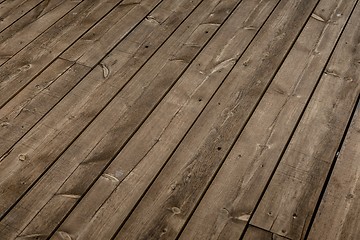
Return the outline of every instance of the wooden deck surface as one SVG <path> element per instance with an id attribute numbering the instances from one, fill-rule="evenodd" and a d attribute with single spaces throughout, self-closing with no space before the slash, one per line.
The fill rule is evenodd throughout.
<path id="1" fill-rule="evenodd" d="M 230 239 L 261 240 L 309 239 L 314 240 L 360 240 L 360 0 L 51 0 L 1 0 L 0 5 L 0 240 L 16 239 L 27 240 L 177 239 L 186 240 Z"/>

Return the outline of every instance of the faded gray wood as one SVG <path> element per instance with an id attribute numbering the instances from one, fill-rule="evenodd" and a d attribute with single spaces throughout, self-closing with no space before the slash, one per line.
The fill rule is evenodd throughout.
<path id="1" fill-rule="evenodd" d="M 256 32 L 276 5 L 277 1 L 270 2 L 244 0 L 209 44 L 196 59 L 154 111 L 98 180 L 58 230 L 56 236 L 67 233 L 71 236 L 76 236 L 80 239 L 107 239 L 115 233 L 118 227 L 125 219 L 171 154 L 218 87 L 231 68 L 254 36 Z M 80 184 L 79 180 L 84 178 L 75 174 L 68 179 L 67 187 L 62 186 L 63 192 Z M 228 1 L 221 3 L 223 11 L 218 13 L 227 16 L 223 5 L 232 3 Z M 204 2 L 200 7 L 209 8 L 208 3 Z M 245 29 L 249 26 L 254 26 L 252 30 Z M 82 165 L 76 171 L 81 172 Z M 54 200 L 52 205 L 56 205 Z M 208 15 L 212 16 L 210 11 Z"/>
<path id="2" fill-rule="evenodd" d="M 44 1 L 42 2 L 13 24 L 5 30 L 0 34 L 0 66 L 9 59 L 52 25 L 77 5 L 82 1 L 76 1 L 51 0 L 49 1 Z"/>
<path id="3" fill-rule="evenodd" d="M 269 179 L 294 129 L 327 62 L 356 1 L 350 1 L 322 0 L 313 13 L 321 15 L 327 22 L 323 22 L 310 18 L 286 59 L 232 149 L 219 172 L 210 186 L 179 239 L 220 239 L 224 238 L 239 239 L 264 190 Z"/>
<path id="4" fill-rule="evenodd" d="M 360 173 L 360 105 L 358 102 L 355 114 L 336 163 L 329 182 L 326 187 L 326 191 L 321 203 L 310 232 L 308 240 L 339 240 L 346 239 L 353 240 L 360 239 L 360 219 L 359 215 L 360 211 L 360 183 L 359 179 Z"/>
<path id="5" fill-rule="evenodd" d="M 161 238 L 172 239 L 176 237 L 207 187 L 229 149 L 244 125 L 263 93 L 275 74 L 277 69 L 291 47 L 307 18 L 311 13 L 317 1 L 306 2 L 296 1 L 281 1 L 274 13 L 265 24 L 233 70 L 219 89 L 191 129 L 133 212 L 115 239 L 134 239 L 138 238 L 157 239 Z"/>
<path id="6" fill-rule="evenodd" d="M 354 66 L 359 65 L 360 52 L 358 47 L 360 36 L 360 23 L 359 19 L 360 11 L 360 5 L 358 4 L 348 23 L 336 49 L 304 114 L 268 187 L 252 219 L 251 224 L 292 239 L 302 239 L 308 228 L 309 223 L 328 173 L 351 113 L 360 91 L 360 68 Z"/>

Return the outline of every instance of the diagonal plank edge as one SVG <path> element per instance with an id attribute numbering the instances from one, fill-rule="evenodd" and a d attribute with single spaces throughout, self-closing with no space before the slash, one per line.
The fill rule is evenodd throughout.
<path id="1" fill-rule="evenodd" d="M 360 88 L 359 69 L 353 66 L 358 64 L 359 54 L 359 49 L 355 47 L 359 44 L 360 26 L 358 19 L 360 12 L 360 5 L 357 4 L 325 71 L 307 108 L 280 162 L 250 223 L 283 236 L 295 239 L 302 239 L 305 235 L 310 220 L 322 188 L 350 116 L 351 111 L 355 105 Z M 292 203 L 284 206 L 283 203 L 291 201 Z"/>
<path id="2" fill-rule="evenodd" d="M 360 220 L 358 214 L 360 210 L 359 196 L 360 156 L 360 94 L 355 109 L 355 113 L 352 119 L 350 127 L 347 133 L 339 155 L 337 159 L 323 198 L 321 199 L 321 203 L 308 237 L 309 240 L 319 240 L 324 239 L 328 240 L 343 239 L 356 239 L 360 238 L 359 229 Z"/>
<path id="3" fill-rule="evenodd" d="M 296 1 L 281 1 L 275 10 L 246 51 L 234 69 L 221 86 L 203 112 L 146 193 L 116 237 L 118 239 L 146 238 L 151 239 L 165 238 L 170 239 L 176 238 L 196 204 L 217 170 L 226 154 L 247 120 L 275 74 L 317 3 L 317 1 L 306 2 Z"/>
<path id="4" fill-rule="evenodd" d="M 65 232 L 72 236 L 76 236 L 80 239 L 97 238 L 109 238 L 115 233 L 119 225 L 124 221 L 131 210 L 158 172 L 191 125 L 234 64 L 239 58 L 242 53 L 256 32 L 247 30 L 247 25 L 258 29 L 266 19 L 278 1 L 274 1 L 270 4 L 259 1 L 252 1 L 244 0 L 208 45 L 194 61 L 190 67 L 182 76 L 121 152 L 102 175 L 80 203 L 72 212 L 59 229 L 55 236 Z M 76 184 L 81 177 L 77 174 L 68 179 L 72 179 L 62 191 L 65 192 Z M 136 182 L 131 195 L 123 190 L 131 182 Z M 237 32 L 232 26 L 241 20 L 242 24 L 238 25 Z M 111 218 L 104 218 L 109 211 L 113 213 Z M 120 206 L 120 201 L 122 207 L 114 212 L 114 206 Z M 134 167 L 137 174 L 131 174 Z M 226 51 L 230 49 L 238 49 L 235 51 Z M 145 167 L 147 171 L 141 170 Z M 81 167 L 75 171 L 80 171 Z M 78 219 L 82 219 L 79 223 Z"/>
<path id="5" fill-rule="evenodd" d="M 326 24 L 311 18 L 295 43 L 287 58 L 281 67 L 240 136 L 216 177 L 189 222 L 180 239 L 196 239 L 217 238 L 221 236 L 226 236 L 230 238 L 240 238 L 253 211 L 270 177 L 305 106 L 326 64 L 356 1 L 352 1 L 352 5 L 341 1 L 321 1 L 315 10 L 316 13 L 321 11 L 322 17 L 328 20 Z"/>

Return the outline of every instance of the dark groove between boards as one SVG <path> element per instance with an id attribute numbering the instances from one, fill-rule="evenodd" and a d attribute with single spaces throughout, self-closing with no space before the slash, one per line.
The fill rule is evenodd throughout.
<path id="1" fill-rule="evenodd" d="M 359 0 L 357 0 L 357 2 L 352 10 L 342 30 L 341 31 L 339 36 L 328 58 L 318 79 L 312 91 L 307 100 L 295 125 L 287 141 L 273 170 L 267 182 L 263 191 L 260 196 L 258 201 L 253 211 L 250 215 L 250 217 L 248 221 L 240 238 L 240 240 L 242 240 L 243 239 L 252 219 L 252 218 L 262 199 L 280 163 L 293 137 L 296 131 L 299 126 L 300 122 L 303 117 L 314 94 L 327 67 L 339 43 L 348 23 L 353 12 Z M 318 3 L 314 9 L 314 11 L 319 3 L 318 1 Z M 312 15 L 307 19 L 309 20 L 311 16 Z"/>
<path id="2" fill-rule="evenodd" d="M 3 107 L 12 99 L 34 80 L 36 78 L 46 70 L 50 65 L 56 61 L 58 57 L 59 57 L 73 45 L 79 40 L 95 26 L 101 21 L 108 15 L 124 1 L 122 0 L 114 6 L 105 14 L 98 20 L 92 25 L 83 33 L 76 39 L 67 47 L 61 52 L 56 57 L 47 64 L 45 64 L 43 68 L 33 77 L 23 86 L 18 90 L 6 101 L 0 106 L 0 110 Z M 98 63 L 95 66 L 91 67 L 93 70 Z M 82 1 L 81 3 L 85 2 L 86 1 Z M 40 35 L 44 34 L 44 32 L 41 34 Z M 63 17 L 66 16 L 65 14 Z M 113 49 L 114 48 L 110 49 L 113 50 Z"/>
<path id="3" fill-rule="evenodd" d="M 52 24 L 47 28 L 40 34 L 33 39 L 28 43 L 26 44 L 15 53 L 8 59 L 2 63 L 1 62 L 0 67 L 2 66 L 16 55 L 25 48 L 29 45 L 34 41 L 39 38 L 42 34 L 51 28 L 58 22 L 61 20 L 75 8 L 85 0 L 81 0 L 83 1 L 79 2 L 61 17 Z M 12 97 L 1 106 L 0 105 L 0 109 L 6 105 L 12 98 L 13 98 L 18 94 L 16 94 Z M 61 6 L 64 3 L 57 5 L 52 11 Z M 39 5 L 39 4 L 29 11 L 29 12 Z M 32 81 L 37 77 L 34 77 L 31 81 Z M 0 34 L 5 30 L 4 28 L 4 30 L 0 32 Z M 36 20 L 31 23 L 31 24 L 35 22 Z M 13 23 L 11 25 L 7 27 L 7 28 L 11 26 Z M 45 69 L 41 71 L 42 73 Z M 24 17 L 26 14 L 22 16 Z M 37 76 L 40 75 L 39 73 Z M 47 14 L 46 12 L 45 16 Z M 41 15 L 40 19 L 42 17 Z M 78 40 L 77 38 L 76 42 Z M 90 28 L 91 29 L 93 26 Z M 59 55 L 60 56 L 62 53 Z M 71 45 L 73 45 L 72 43 Z"/>
<path id="4" fill-rule="evenodd" d="M 331 165 L 325 181 L 323 185 L 323 187 L 314 210 L 307 230 L 306 231 L 305 238 L 303 239 L 307 239 L 309 235 L 316 216 L 326 191 L 328 184 L 330 180 L 335 167 L 339 156 L 338 155 L 342 149 L 345 140 L 347 136 L 347 134 L 350 128 L 354 118 L 356 112 L 359 111 L 360 103 L 360 95 L 359 95 L 356 100 L 346 127 L 343 133 L 342 137 Z"/>
<path id="5" fill-rule="evenodd" d="M 77 205 L 84 197 L 90 190 L 97 181 L 121 151 L 136 133 L 143 124 L 156 108 L 159 104 L 171 90 L 176 83 L 192 64 L 193 62 L 207 45 L 213 38 L 226 21 L 233 11 L 231 11 L 231 12 L 228 16 L 221 24 L 218 28 L 213 34 L 207 41 L 199 51 L 188 64 L 188 65 L 180 74 L 174 82 L 159 100 L 145 117 L 139 124 L 133 132 L 123 144 L 120 148 L 115 154 L 109 162 L 105 166 L 98 176 L 91 184 L 87 190 L 85 192 L 79 199 L 77 202 L 66 215 L 63 219 L 54 230 L 51 234 L 51 237 L 61 225 L 76 207 Z M 167 42 L 169 38 L 171 38 L 174 33 L 199 6 L 204 0 L 201 0 L 199 3 L 189 14 L 171 34 L 161 45 L 159 48 Z M 116 231 L 116 233 L 113 237 L 113 239 L 116 235 L 118 231 Z M 237 5 L 233 8 L 236 9 Z M 238 3 L 239 4 L 240 4 L 242 0 Z M 136 163 L 135 167 L 138 165 Z M 126 219 L 129 217 L 125 218 Z"/>
<path id="6" fill-rule="evenodd" d="M 209 101 L 210 102 L 216 93 L 220 88 L 226 79 L 230 74 L 236 66 L 241 59 L 244 54 L 248 49 L 253 42 L 254 40 L 273 13 L 277 8 L 281 1 L 282 0 L 279 0 L 273 9 L 265 20 L 259 28 L 256 33 L 251 40 L 244 50 L 235 63 L 232 67 L 228 74 L 227 74 L 222 82 L 216 90 L 212 96 Z M 186 220 L 184 224 L 176 237 L 176 239 L 180 239 L 179 238 L 185 229 L 201 201 L 205 195 L 210 186 L 221 167 L 225 161 L 226 160 L 222 160 L 224 161 L 220 164 L 220 166 L 216 171 L 213 178 L 210 180 L 210 184 L 206 187 L 204 191 L 201 195 L 199 200 L 196 204 L 194 208 L 191 212 L 189 216 Z M 235 145 L 236 140 L 235 141 L 232 145 L 231 143 L 230 149 L 225 155 L 224 159 L 225 159 L 226 159 L 234 145 Z M 245 125 L 246 125 L 250 118 L 248 120 L 247 118 Z M 207 103 L 203 110 L 205 109 L 205 108 L 208 104 Z M 177 148 L 181 144 L 178 144 Z M 239 130 L 242 132 L 243 129 Z M 199 114 L 201 115 L 203 111 Z M 252 115 L 253 111 L 252 112 L 250 115 Z M 193 124 L 191 127 L 192 128 Z M 238 137 L 235 138 L 237 139 Z"/>
<path id="7" fill-rule="evenodd" d="M 154 51 L 154 52 L 141 66 L 133 75 L 128 82 L 124 84 L 114 96 L 110 100 L 94 117 L 80 132 L 59 155 L 50 166 L 48 166 L 42 174 L 38 178 L 34 183 L 29 186 L 28 190 L 26 190 L 14 204 L 6 211 L 4 213 L 2 217 L 0 217 L 0 222 L 14 207 L 30 190 L 40 179 L 52 166 L 60 157 L 76 140 L 94 120 L 116 96 L 131 80 L 139 71 L 151 58 L 157 51 L 161 46 Z M 39 122 L 45 118 L 50 111 L 54 109 L 56 105 L 64 99 L 84 78 L 91 73 L 94 68 L 104 59 L 128 36 L 146 17 L 144 17 L 133 29 L 126 34 L 122 40 L 118 43 L 102 58 L 90 69 L 88 73 L 86 73 L 76 85 L 70 89 L 68 93 L 63 96 L 57 103 L 38 120 L 26 133 L 24 133 L 22 137 L 8 149 L 11 149 L 22 140 L 22 138 L 30 132 Z M 156 5 L 150 12 L 154 10 L 158 5 Z M 88 29 L 90 30 L 94 25 Z M 158 3 L 160 4 L 163 0 Z M 77 39 L 73 44 L 76 43 Z M 108 11 L 111 12 L 112 10 Z M 99 22 L 95 23 L 96 24 Z"/>
<path id="8" fill-rule="evenodd" d="M 138 130 L 152 113 L 154 110 L 164 98 L 173 87 L 179 79 L 206 46 L 208 43 L 214 36 L 217 31 L 217 29 L 205 44 L 200 50 L 193 58 L 185 69 L 181 73 L 174 82 L 154 106 L 145 117 L 139 124 L 128 138 L 122 145 L 120 148 L 106 165 L 96 178 L 82 195 L 77 202 L 59 223 L 55 229 L 51 233 L 49 238 L 54 234 L 61 225 L 71 213 L 77 205 L 84 197 L 89 191 L 116 157 L 135 134 Z M 149 58 L 137 71 L 131 78 L 116 94 L 95 118 L 99 115 L 120 92 L 131 80 L 142 68 L 155 54 L 172 36 L 178 29 L 192 14 L 199 6 L 205 0 L 201 0 L 197 5 L 188 15 L 168 37 L 164 41 L 157 49 Z"/>
<path id="9" fill-rule="evenodd" d="M 119 228 L 112 238 L 113 240 L 120 231 L 123 226 L 129 218 L 148 191 L 157 178 L 161 173 L 181 143 L 196 122 L 207 106 L 211 101 L 218 90 L 222 85 L 235 66 L 240 61 L 241 57 L 246 51 L 253 41 L 260 30 L 275 10 L 281 1 L 279 1 L 266 19 L 266 20 L 261 26 L 251 41 L 240 56 L 228 74 L 227 74 L 222 82 L 216 90 L 203 109 L 193 123 L 184 136 L 181 141 L 176 147 L 173 151 L 168 159 L 165 163 L 160 170 L 141 197 L 128 215 L 125 220 L 119 227 Z M 214 175 L 211 179 L 210 183 L 205 189 L 199 200 L 196 204 L 189 217 L 184 224 L 181 230 L 180 230 L 176 239 L 178 239 L 195 210 L 208 189 L 219 170 L 224 162 L 223 160 L 219 167 L 216 171 Z M 271 82 L 266 86 L 266 87 L 260 99 L 256 104 L 252 111 L 249 118 L 246 120 L 246 124 L 254 111 L 258 105 L 262 97 L 265 93 Z M 281 62 L 274 75 L 274 77 L 288 54 L 293 45 L 293 43 L 286 54 L 284 58 Z M 232 148 L 240 134 L 236 138 L 235 142 L 231 145 L 230 150 L 225 154 L 225 160 Z M 226 20 L 227 20 L 239 5 L 242 2 L 239 2 L 235 9 L 231 13 Z M 246 125 L 240 130 L 241 132 Z M 294 41 L 297 39 L 297 36 Z"/>
<path id="10" fill-rule="evenodd" d="M 228 151 L 226 153 L 219 166 L 216 170 L 214 174 L 211 178 L 210 181 L 201 195 L 201 196 L 197 202 L 191 213 L 190 217 L 185 221 L 187 225 L 191 217 L 200 203 L 206 193 L 210 187 L 213 181 L 223 165 L 232 149 L 236 143 L 242 133 L 244 129 L 247 125 L 253 114 L 267 91 L 273 80 L 277 74 L 287 57 L 289 53 L 293 47 L 295 45 L 296 41 L 303 30 L 312 13 L 318 4 L 320 0 L 318 0 L 317 4 L 315 6 L 302 27 L 300 29 L 298 33 L 294 39 L 293 42 L 287 51 L 270 80 L 261 95 L 258 99 L 256 103 L 251 112 L 247 118 L 243 126 L 240 130 L 240 131 L 236 136 Z M 185 228 L 184 226 L 181 230 L 181 233 L 177 236 L 177 240 L 180 236 L 180 235 Z M 276 7 L 277 7 L 281 0 L 277 3 Z M 271 12 L 273 13 L 274 12 L 276 8 Z"/>
<path id="11" fill-rule="evenodd" d="M 22 13 L 24 14 L 20 16 L 10 24 L 2 30 L 0 32 L 1 33 L 11 26 L 12 25 L 18 21 L 27 14 L 43 2 L 45 0 L 43 0 L 41 1 L 33 7 L 26 12 Z M 0 2 L 0 4 L 6 1 L 7 0 L 4 0 Z M 19 6 L 18 4 L 17 8 Z"/>

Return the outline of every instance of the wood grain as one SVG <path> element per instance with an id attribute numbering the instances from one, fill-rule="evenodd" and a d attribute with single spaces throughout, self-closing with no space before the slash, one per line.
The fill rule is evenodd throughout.
<path id="1" fill-rule="evenodd" d="M 103 239 L 200 239 L 282 239 L 359 239 L 358 195 L 359 122 L 360 0 L 114 0 L 0 0 L 0 239 L 36 240 Z"/>
<path id="2" fill-rule="evenodd" d="M 157 25 L 163 23 L 169 15 L 168 13 L 171 9 L 169 3 L 161 4 L 154 16 L 148 14 L 155 6 L 161 2 L 160 0 L 148 0 L 133 3 L 126 1 L 117 6 L 107 17 L 85 34 L 61 55 L 62 58 L 77 62 L 77 63 L 91 67 L 95 66 L 99 61 L 99 57 L 104 56 L 128 34 L 142 19 L 147 16 L 147 19 L 152 19 L 155 21 L 147 22 L 150 26 L 155 24 Z M 173 6 L 175 12 L 177 6 Z M 142 33 L 146 35 L 146 31 Z"/>
<path id="3" fill-rule="evenodd" d="M 84 158 L 92 151 L 92 144 L 97 144 L 102 138 L 106 136 L 104 143 L 110 141 L 114 142 L 114 134 L 117 135 L 115 130 L 116 128 L 112 122 L 118 118 L 122 118 L 118 122 L 119 126 L 117 131 L 121 131 L 129 125 L 121 126 L 125 123 L 122 121 L 124 112 L 119 110 L 119 106 L 124 105 L 124 99 L 128 99 L 128 104 L 136 104 L 140 107 L 143 106 L 144 111 L 135 112 L 134 119 L 141 122 L 140 116 L 146 117 L 145 111 L 148 111 L 152 108 L 149 105 L 151 98 L 157 98 L 162 95 L 154 95 L 153 89 L 161 89 L 156 86 L 168 86 L 172 82 L 168 82 L 168 79 L 174 79 L 171 81 L 175 81 L 182 70 L 191 60 L 191 55 L 195 56 L 197 51 L 199 51 L 202 45 L 204 45 L 214 32 L 219 25 L 208 24 L 206 28 L 200 28 L 198 32 L 199 25 L 204 25 L 197 15 L 193 15 L 189 22 L 181 27 L 174 35 L 164 46 L 163 50 L 159 52 L 141 73 L 139 73 L 132 84 L 128 87 L 126 89 L 108 109 L 105 114 L 100 117 L 98 122 L 94 123 L 94 127 L 90 127 L 90 131 L 84 136 L 92 136 L 88 139 L 85 137 L 80 139 L 79 144 L 75 143 L 73 145 L 74 147 L 64 156 L 58 161 L 61 166 L 63 166 L 64 162 L 71 159 L 71 164 L 65 163 L 65 165 L 71 168 L 68 172 L 62 171 L 65 174 L 69 174 L 76 169 L 74 158 L 80 161 L 84 159 L 80 157 L 82 153 Z M 137 61 L 141 60 L 145 50 L 146 54 L 151 53 L 151 49 L 162 43 L 162 42 L 183 20 L 179 17 L 185 18 L 191 11 L 194 7 L 195 1 L 190 6 L 187 1 L 183 1 L 184 4 L 180 4 L 176 12 L 168 11 L 169 17 L 162 25 L 156 24 L 154 26 L 153 32 L 144 38 L 144 42 L 137 43 L 132 41 L 134 36 L 129 36 L 129 42 L 124 41 L 124 45 L 119 45 L 119 49 L 116 51 L 116 55 L 109 58 L 104 65 L 110 69 L 110 75 L 105 78 L 103 75 L 103 69 L 97 68 L 99 71 L 92 74 L 96 74 L 79 86 L 86 87 L 83 90 L 77 89 L 78 94 L 85 93 L 90 95 L 91 97 L 86 97 L 80 102 L 78 106 L 74 106 L 74 99 L 76 96 L 60 103 L 64 103 L 64 109 L 71 101 L 74 109 L 71 109 L 71 112 L 78 114 L 85 111 L 81 109 L 93 111 L 93 108 L 103 106 L 104 102 L 99 99 L 99 94 L 110 100 L 116 93 L 116 89 L 120 88 L 126 83 L 129 72 L 129 69 L 134 68 L 134 59 Z M 116 64 L 121 66 L 120 61 L 112 62 L 112 59 L 118 59 L 122 56 L 129 56 L 129 53 L 122 52 L 125 46 L 129 46 L 129 43 L 133 43 L 132 49 L 138 49 L 135 53 L 134 58 L 124 62 L 121 71 L 116 71 Z M 57 118 L 53 119 L 51 117 L 45 125 L 44 123 L 42 128 L 38 129 L 39 134 L 44 132 L 44 126 L 54 126 L 55 122 L 59 126 L 63 125 L 68 134 L 73 134 L 74 129 L 78 129 L 79 125 L 69 124 L 68 126 L 68 120 L 62 123 L 58 121 L 53 121 Z M 187 43 L 195 44 L 199 47 L 188 49 L 186 53 L 189 60 L 179 61 L 173 61 L 173 57 L 182 57 L 183 50 L 187 48 Z M 54 219 L 54 221 L 45 222 L 45 225 L 39 225 L 46 231 L 51 232 L 52 228 L 47 225 L 55 226 L 62 219 L 59 217 Z M 55 160 L 59 153 L 54 151 L 52 146 L 43 146 L 53 157 L 48 159 L 56 158 L 51 161 Z M 87 89 L 91 80 L 98 85 L 103 84 L 104 87 L 93 90 Z M 91 161 L 92 158 L 98 158 L 92 154 L 86 159 L 83 169 L 87 169 L 89 165 L 86 162 Z M 150 80 L 150 82 L 154 82 L 145 93 L 141 93 L 145 88 L 141 87 L 148 85 Z M 150 28 L 146 20 L 141 26 L 141 30 Z M 78 124 L 86 124 L 87 118 L 81 118 L 82 121 L 77 120 Z M 35 220 L 33 225 L 29 225 L 28 231 L 32 231 L 33 226 L 38 226 Z M 115 146 L 110 146 L 109 151 L 116 151 L 118 146 L 114 145 Z M 99 76 L 106 79 L 105 83 L 98 82 Z M 62 194 L 59 196 L 64 196 L 64 199 L 59 199 L 68 202 L 66 197 L 70 194 Z M 116 141 L 126 141 L 126 133 L 124 132 L 124 138 L 120 138 Z M 154 67 L 160 63 L 164 65 L 164 69 Z M 58 116 L 64 114 L 63 108 L 59 110 Z M 149 78 L 150 68 L 154 75 L 153 78 Z M 96 177 L 98 171 L 94 171 L 95 176 L 89 175 L 88 178 Z M 86 185 L 91 183 L 91 179 L 88 183 L 83 180 L 82 184 Z M 31 221 L 32 212 L 29 212 L 30 216 L 26 221 Z M 145 46 L 148 46 L 148 41 L 152 43 L 151 47 L 146 48 Z M 128 111 L 132 108 L 123 108 L 123 111 Z M 201 32 L 208 31 L 208 34 L 198 34 Z M 41 155 L 37 157 L 35 154 L 35 159 L 41 159 Z M 39 204 L 47 203 L 45 198 L 43 202 L 39 202 Z M 65 215 L 68 208 L 63 208 L 64 213 Z M 131 134 L 132 128 L 129 129 L 127 134 Z M 42 142 L 38 141 L 34 144 L 39 144 L 40 147 Z M 57 137 L 60 142 L 65 139 Z M 155 99 L 152 104 L 155 104 L 158 100 Z M 162 91 L 166 91 L 166 88 L 162 87 Z M 77 119 L 73 117 L 71 121 L 75 121 Z M 97 134 L 102 132 L 106 135 Z M 164 13 L 162 9 L 160 7 L 161 13 Z M 207 17 L 209 13 L 201 18 Z M 155 82 L 154 76 L 158 78 Z M 90 111 L 89 117 L 93 115 Z M 41 161 L 37 164 L 44 164 Z M 22 221 L 16 224 L 23 224 Z M 53 179 L 54 175 L 51 175 L 51 179 Z M 50 193 L 48 197 L 53 197 Z M 71 127 L 70 131 L 66 128 Z M 79 154 L 74 155 L 75 151 Z M 35 174 L 33 171 L 30 176 Z M 65 144 L 70 141 L 66 140 Z M 79 190 L 83 187 L 80 185 Z M 163 38 L 159 38 L 159 36 L 163 36 Z M 172 48 L 172 52 L 168 50 Z M 148 97 L 144 97 L 149 93 Z M 117 115 L 113 113 L 117 111 Z M 133 124 L 137 124 L 135 120 Z M 105 122 L 109 122 L 109 124 L 105 124 Z M 56 171 L 56 175 L 60 172 Z M 44 183 L 48 183 L 45 179 Z M 108 158 L 111 158 L 110 153 Z M 164 56 L 167 56 L 164 60 Z M 133 94 L 137 92 L 137 95 Z M 56 141 L 52 144 L 56 144 Z"/>
<path id="4" fill-rule="evenodd" d="M 246 233 L 242 239 L 243 240 L 287 240 L 287 238 L 285 238 L 270 232 L 264 230 L 250 225 L 247 230 Z M 222 238 L 225 239 L 227 238 Z M 223 235 L 222 237 L 224 237 Z"/>
<path id="5" fill-rule="evenodd" d="M 103 26 L 103 22 L 108 23 L 113 19 L 121 18 L 116 29 L 110 29 L 117 34 L 112 36 L 105 36 L 107 41 L 122 41 L 129 31 L 131 31 L 145 16 L 143 15 L 150 12 L 152 7 L 153 9 L 159 1 L 145 1 L 140 5 L 137 4 L 123 5 L 127 3 L 124 2 L 107 16 L 98 23 L 94 28 L 89 30 L 87 34 L 94 35 L 99 34 L 97 26 Z M 6 153 L 16 142 L 20 140 L 23 135 L 32 128 L 45 113 L 55 106 L 58 102 L 53 99 L 49 99 L 49 101 L 41 101 L 42 109 L 44 109 L 43 114 L 32 112 L 32 118 L 28 117 L 23 119 L 21 115 L 16 117 L 16 122 L 12 122 L 10 118 L 3 120 L 3 123 L 13 128 L 0 129 L 0 134 L 2 130 L 7 131 L 3 136 L 4 141 L 0 148 L 0 155 Z M 19 107 L 26 105 L 30 108 L 37 108 L 36 103 L 40 97 L 35 95 L 30 100 L 26 94 L 34 90 L 34 86 L 41 85 L 44 80 L 45 79 L 36 77 L 34 80 L 4 106 L 0 111 L 0 120 L 4 109 L 7 111 L 13 106 L 17 106 L 13 110 L 13 112 L 17 112 Z M 56 89 L 56 94 L 59 100 L 63 97 L 85 76 L 90 72 L 91 68 L 88 68 L 88 71 L 77 72 L 77 75 L 72 80 L 68 81 L 66 86 L 61 89 Z M 96 51 L 96 55 L 92 58 L 92 62 L 100 62 L 108 52 L 109 49 L 105 49 Z M 146 13 L 138 14 L 123 15 L 129 11 L 129 6 L 138 6 Z M 142 27 L 142 34 L 146 37 L 148 32 L 151 32 L 155 25 L 151 26 L 148 25 L 146 31 Z M 62 74 L 62 69 L 51 68 L 54 76 L 57 74 Z M 122 54 L 111 54 L 112 58 L 120 58 Z M 120 67 L 122 61 L 126 61 L 129 56 L 125 56 L 119 62 Z M 74 53 L 80 52 L 83 53 L 83 49 L 73 49 Z M 53 92 L 51 88 L 46 89 L 49 96 Z M 17 128 L 21 131 L 12 132 L 12 130 Z M 102 41 L 106 45 L 110 45 L 110 43 Z M 105 66 L 103 62 L 101 66 Z M 109 30 L 103 27 L 102 29 Z M 113 70 L 116 70 L 115 65 Z M 27 104 L 31 101 L 30 105 Z M 11 137 L 7 134 L 10 133 Z M 63 61 L 67 61 L 64 58 Z M 23 124 L 24 121 L 27 124 Z"/>
<path id="6" fill-rule="evenodd" d="M 8 60 L 37 37 L 50 27 L 61 18 L 82 1 L 80 1 L 48 0 L 50 1 L 44 1 L 35 7 L 25 15 L 5 30 L 0 34 L 0 65 L 1 65 Z"/>
<path id="7" fill-rule="evenodd" d="M 337 160 L 329 182 L 326 187 L 326 191 L 321 203 L 310 232 L 308 239 L 315 240 L 328 239 L 326 240 L 355 239 L 360 239 L 360 220 L 359 216 L 360 206 L 359 196 L 360 188 L 359 184 L 360 168 L 360 106 L 359 101 L 356 107 L 356 111 Z"/>
<path id="8" fill-rule="evenodd" d="M 242 234 L 271 175 L 296 125 L 327 62 L 356 1 L 351 2 L 327 1 L 320 1 L 314 12 L 321 12 L 323 18 L 328 19 L 327 23 L 320 22 L 315 19 L 310 18 L 286 59 L 235 144 L 217 175 L 184 230 L 180 239 L 220 239 L 226 236 L 231 239 L 239 239 Z"/>
<path id="9" fill-rule="evenodd" d="M 43 0 L 13 0 L 9 1 L 5 1 L 0 4 L 0 32 L 2 31 L 12 24 L 21 17 L 34 7 L 39 4 Z"/>
<path id="10" fill-rule="evenodd" d="M 42 71 L 62 52 L 87 30 L 88 28 L 92 26 L 110 11 L 115 6 L 121 1 L 108 0 L 106 1 L 95 0 L 93 1 L 86 1 L 82 2 L 50 28 L 43 33 L 30 44 L 9 60 L 0 67 L 0 90 L 2 93 L 0 96 L 0 105 L 1 107 L 9 100 L 20 91 Z"/>
<path id="11" fill-rule="evenodd" d="M 115 239 L 130 239 L 137 238 L 158 239 L 162 238 L 171 239 L 176 237 L 199 200 L 237 136 L 270 82 L 280 64 L 295 40 L 303 25 L 315 6 L 316 2 L 281 1 L 273 14 L 265 24 L 256 37 L 233 70 L 219 89 L 191 129 L 133 212 Z"/>
<path id="12" fill-rule="evenodd" d="M 238 7 L 229 19 L 208 45 L 196 59 L 154 111 L 95 184 L 58 230 L 56 237 L 66 232 L 80 239 L 87 239 L 91 238 L 104 239 L 111 237 L 130 212 L 178 144 L 225 77 L 256 33 L 255 29 L 250 31 L 243 26 L 254 26 L 257 30 L 262 24 L 275 6 L 277 2 L 249 1 L 245 0 Z M 69 177 L 71 185 L 78 184 L 79 175 Z M 218 13 L 227 16 L 223 5 L 223 11 Z M 208 4 L 203 3 L 200 7 L 208 8 Z M 238 24 L 235 32 L 234 24 L 239 22 L 243 24 Z M 236 49 L 236 51 L 227 51 L 227 49 Z M 206 13 L 211 16 L 211 12 Z M 111 212 L 111 216 L 107 215 Z"/>
<path id="13" fill-rule="evenodd" d="M 359 44 L 360 34 L 358 17 L 360 13 L 360 8 L 358 4 L 335 50 L 335 51 L 305 112 L 263 197 L 250 223 L 261 228 L 292 239 L 303 239 L 331 164 L 334 158 L 341 139 L 360 90 L 359 68 L 353 67 L 357 64 L 359 57 L 359 49 L 355 47 Z"/>

